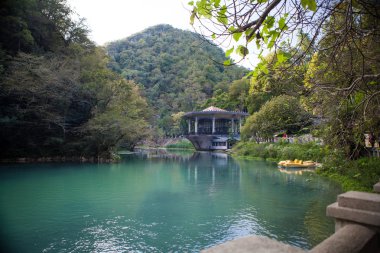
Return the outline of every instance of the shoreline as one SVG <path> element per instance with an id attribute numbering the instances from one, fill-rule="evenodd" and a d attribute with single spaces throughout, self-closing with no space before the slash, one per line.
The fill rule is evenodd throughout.
<path id="1" fill-rule="evenodd" d="M 13 164 L 35 163 L 59 163 L 70 162 L 91 163 L 111 163 L 116 162 L 116 160 L 111 158 L 92 157 L 76 156 L 56 156 L 52 157 L 36 157 L 38 158 L 26 157 L 12 158 L 0 159 L 0 164 L 10 164 L 15 163 Z"/>
<path id="2" fill-rule="evenodd" d="M 341 174 L 336 171 L 334 167 L 327 167 L 327 165 L 323 166 L 315 168 L 315 174 L 328 179 L 336 183 L 340 186 L 343 191 L 358 191 L 373 192 L 373 188 L 369 186 L 364 185 L 360 182 L 354 178 L 348 175 Z M 281 159 L 268 157 L 268 158 L 261 157 L 248 155 L 238 155 L 236 151 L 234 153 L 233 150 L 230 154 L 233 158 L 237 159 L 257 161 L 265 161 L 275 163 L 277 164 Z"/>

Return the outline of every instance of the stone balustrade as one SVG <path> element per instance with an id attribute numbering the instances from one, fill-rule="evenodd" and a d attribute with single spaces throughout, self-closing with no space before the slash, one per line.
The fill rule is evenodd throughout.
<path id="1" fill-rule="evenodd" d="M 337 202 L 327 206 L 326 215 L 335 219 L 335 233 L 308 252 L 312 253 L 380 253 L 380 182 L 374 185 L 374 193 L 359 192 L 351 191 L 338 195 Z M 263 236 L 250 236 L 237 239 L 200 251 L 203 253 L 246 253 L 250 252 L 265 253 L 296 253 L 307 252 L 299 248 L 291 246 Z"/>

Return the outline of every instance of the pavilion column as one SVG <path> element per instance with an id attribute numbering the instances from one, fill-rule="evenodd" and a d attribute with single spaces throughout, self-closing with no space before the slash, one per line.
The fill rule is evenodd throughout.
<path id="1" fill-rule="evenodd" d="M 231 122 L 231 132 L 234 133 L 234 120 L 232 117 Z"/>
<path id="2" fill-rule="evenodd" d="M 195 117 L 195 134 L 199 133 L 198 132 L 198 117 Z"/>
<path id="3" fill-rule="evenodd" d="M 188 134 L 191 134 L 191 119 L 188 119 Z"/>
<path id="4" fill-rule="evenodd" d="M 239 133 L 241 133 L 242 122 L 242 118 L 240 116 L 239 121 Z"/>
<path id="5" fill-rule="evenodd" d="M 212 119 L 212 134 L 216 133 L 215 132 L 215 115 Z"/>

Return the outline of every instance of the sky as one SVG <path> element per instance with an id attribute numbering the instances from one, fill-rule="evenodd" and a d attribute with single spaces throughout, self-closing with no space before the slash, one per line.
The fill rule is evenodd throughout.
<path id="1" fill-rule="evenodd" d="M 177 28 L 194 31 L 189 23 L 189 8 L 187 8 L 187 2 L 180 0 L 93 0 L 68 0 L 69 5 L 82 17 L 86 18 L 89 27 L 91 31 L 90 38 L 99 45 L 103 45 L 104 43 L 124 38 L 141 31 L 151 26 L 159 24 L 169 24 Z"/>
<path id="2" fill-rule="evenodd" d="M 185 30 L 194 31 L 194 29 L 190 24 L 190 9 L 187 4 L 188 0 L 101 0 L 66 0 L 72 9 L 81 17 L 85 18 L 88 26 L 91 31 L 90 37 L 97 45 L 104 45 L 105 43 L 125 38 L 133 34 L 140 32 L 149 27 L 159 24 L 169 24 L 176 28 Z M 257 62 L 255 59 L 251 62 L 249 58 L 239 64 L 252 69 Z M 239 60 L 236 55 L 231 55 L 235 60 Z M 221 47 L 225 50 L 228 48 Z"/>

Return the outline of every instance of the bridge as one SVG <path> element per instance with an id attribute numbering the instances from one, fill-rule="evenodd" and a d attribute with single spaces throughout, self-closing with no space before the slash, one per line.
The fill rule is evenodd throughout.
<path id="1" fill-rule="evenodd" d="M 250 114 L 239 111 L 229 111 L 212 106 L 200 111 L 194 111 L 186 113 L 183 117 L 188 121 L 188 130 L 186 136 L 186 138 L 192 142 L 196 150 L 225 150 L 231 148 L 231 147 L 235 141 L 240 140 L 240 132 L 244 119 Z"/>

